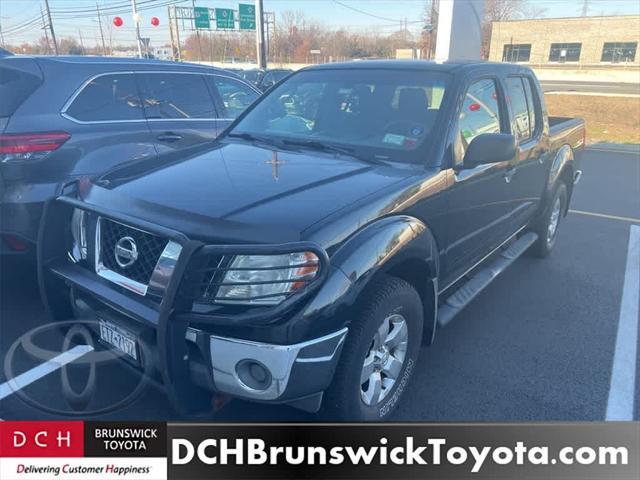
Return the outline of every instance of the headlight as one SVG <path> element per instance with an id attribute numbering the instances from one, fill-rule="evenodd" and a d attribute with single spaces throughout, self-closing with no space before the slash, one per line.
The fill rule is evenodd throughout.
<path id="1" fill-rule="evenodd" d="M 72 259 L 76 262 L 87 259 L 87 247 L 86 224 L 86 211 L 79 209 L 74 209 L 71 220 L 71 230 L 73 241 L 72 249 L 70 253 Z"/>
<path id="2" fill-rule="evenodd" d="M 215 303 L 257 305 L 277 305 L 286 299 L 288 295 L 302 288 L 316 277 L 319 271 L 319 260 L 317 254 L 310 252 L 302 252 L 278 255 L 241 255 L 234 257 L 219 285 L 215 298 Z"/>

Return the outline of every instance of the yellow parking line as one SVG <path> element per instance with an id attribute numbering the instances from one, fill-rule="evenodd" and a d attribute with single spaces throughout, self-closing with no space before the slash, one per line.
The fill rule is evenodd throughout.
<path id="1" fill-rule="evenodd" d="M 593 212 L 590 212 L 570 209 L 568 212 L 583 215 L 590 216 L 612 220 L 616 220 L 621 221 L 633 223 L 640 224 L 640 218 L 629 217 L 612 215 Z"/>

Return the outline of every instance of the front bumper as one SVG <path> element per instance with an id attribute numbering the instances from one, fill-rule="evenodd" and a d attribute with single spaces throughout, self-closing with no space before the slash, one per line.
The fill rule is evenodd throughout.
<path id="1" fill-rule="evenodd" d="M 186 377 L 193 387 L 251 400 L 266 402 L 296 404 L 302 399 L 321 394 L 331 383 L 348 331 L 346 327 L 323 336 L 297 343 L 286 345 L 220 336 L 213 332 L 187 326 L 184 336 L 186 347 Z M 52 272 L 67 285 L 72 287 L 71 293 L 74 316 L 79 319 L 87 319 L 94 323 L 99 319 L 105 319 L 134 335 L 143 347 L 139 370 L 149 373 L 163 373 L 163 368 L 159 353 L 158 333 L 156 329 L 158 312 L 154 308 L 143 307 L 128 296 L 110 288 L 103 279 L 96 278 L 82 268 L 72 265 L 53 267 Z M 314 410 L 308 403 L 303 402 L 299 408 Z M 180 323 L 175 317 L 169 317 L 169 323 Z M 173 353 L 170 363 L 180 360 Z M 255 378 L 256 371 L 261 374 L 263 378 Z M 97 336 L 98 330 L 93 328 Z"/>
<path id="2" fill-rule="evenodd" d="M 255 400 L 268 401 L 297 398 L 324 391 L 330 384 L 348 329 L 344 328 L 338 331 L 319 338 L 291 345 L 277 345 L 211 335 L 209 342 L 213 380 L 217 391 Z M 190 328 L 187 332 L 187 340 L 200 334 Z"/>
<path id="3" fill-rule="evenodd" d="M 324 328 L 295 328 L 298 320 L 294 309 L 271 312 L 272 323 L 250 317 L 219 317 L 188 313 L 181 288 L 189 290 L 189 283 L 183 277 L 194 255 L 208 249 L 223 249 L 228 247 L 203 245 L 180 234 L 139 220 L 122 216 L 122 222 L 135 228 L 156 234 L 181 245 L 181 251 L 163 288 L 162 301 L 130 292 L 127 288 L 94 272 L 92 268 L 69 262 L 65 257 L 66 242 L 58 225 L 69 221 L 69 204 L 106 216 L 103 212 L 67 198 L 65 202 L 52 202 L 47 208 L 39 235 L 49 241 L 38 243 L 38 260 L 46 306 L 54 319 L 68 320 L 70 315 L 79 319 L 105 319 L 134 334 L 142 348 L 138 369 L 161 381 L 174 407 L 186 415 L 201 413 L 211 406 L 211 392 L 218 392 L 257 401 L 290 404 L 306 410 L 318 410 L 323 391 L 331 384 L 347 331 L 344 325 L 335 325 L 335 331 L 326 323 Z M 68 300 L 71 291 L 73 312 L 68 312 Z M 285 247 L 268 245 L 269 249 Z M 89 251 L 98 251 L 90 246 Z"/>

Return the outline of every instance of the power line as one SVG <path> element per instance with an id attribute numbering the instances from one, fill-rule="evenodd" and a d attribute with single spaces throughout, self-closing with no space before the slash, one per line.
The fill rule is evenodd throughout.
<path id="1" fill-rule="evenodd" d="M 33 24 L 40 20 L 39 16 L 36 16 L 28 20 L 23 21 L 21 24 L 10 26 L 7 28 L 3 29 L 3 33 L 10 33 L 14 31 L 18 30 L 26 26 L 32 25 Z"/>
<path id="2" fill-rule="evenodd" d="M 396 23 L 401 23 L 405 20 L 398 19 L 394 19 L 386 17 L 380 16 L 364 11 L 352 6 L 346 4 L 342 2 L 337 0 L 333 0 L 333 2 L 343 7 L 359 13 L 376 19 L 383 20 Z"/>
<path id="3" fill-rule="evenodd" d="M 185 2 L 190 0 L 171 0 L 167 1 L 159 0 L 142 0 L 137 3 L 137 11 L 148 10 Z M 65 16 L 66 17 L 79 15 L 80 14 L 84 15 L 97 14 L 97 8 L 93 7 L 89 7 L 91 8 L 62 10 L 60 9 L 52 10 L 52 13 L 57 17 Z M 103 13 L 112 15 L 119 14 L 125 14 L 131 12 L 131 6 L 130 2 L 125 2 L 125 4 L 115 4 L 104 6 L 99 10 Z"/>

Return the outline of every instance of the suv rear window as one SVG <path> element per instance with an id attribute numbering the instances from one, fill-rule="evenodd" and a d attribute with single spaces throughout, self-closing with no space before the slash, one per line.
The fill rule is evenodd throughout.
<path id="1" fill-rule="evenodd" d="M 42 81 L 40 77 L 36 75 L 5 66 L 0 66 L 0 117 L 10 117 L 17 109 L 40 85 Z"/>
<path id="2" fill-rule="evenodd" d="M 88 83 L 74 100 L 66 112 L 70 116 L 81 121 L 126 121 L 144 119 L 143 112 L 134 76 L 130 74 L 109 74 L 96 77 Z"/>

